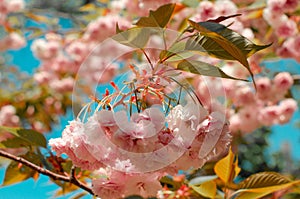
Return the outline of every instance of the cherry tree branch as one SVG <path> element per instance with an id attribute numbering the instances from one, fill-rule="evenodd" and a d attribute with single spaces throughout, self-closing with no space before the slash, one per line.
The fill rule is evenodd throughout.
<path id="1" fill-rule="evenodd" d="M 73 169 L 71 171 L 71 175 L 69 176 L 61 175 L 53 172 L 37 165 L 21 157 L 18 157 L 9 153 L 6 152 L 0 149 L 0 156 L 10 159 L 23 164 L 24 165 L 40 173 L 50 177 L 51 178 L 55 180 L 59 180 L 72 183 L 73 184 L 86 191 L 92 195 L 94 195 L 94 194 L 91 188 L 88 187 L 88 186 L 81 182 L 76 179 Z"/>

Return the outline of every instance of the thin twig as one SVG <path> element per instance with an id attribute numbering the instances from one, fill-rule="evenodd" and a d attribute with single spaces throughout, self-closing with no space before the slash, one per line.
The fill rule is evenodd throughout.
<path id="1" fill-rule="evenodd" d="M 6 152 L 0 149 L 0 156 L 10 159 L 23 164 L 28 167 L 40 173 L 50 177 L 51 178 L 55 180 L 59 180 L 72 183 L 73 184 L 86 191 L 92 195 L 94 195 L 94 194 L 91 188 L 90 188 L 75 178 L 71 176 L 67 176 L 58 174 L 46 169 L 39 166 L 21 157 L 18 157 L 9 153 Z"/>
<path id="2" fill-rule="evenodd" d="M 153 64 L 152 63 L 149 57 L 145 51 L 146 50 L 142 49 L 141 50 L 145 56 L 147 60 L 150 65 L 152 70 L 154 70 Z"/>

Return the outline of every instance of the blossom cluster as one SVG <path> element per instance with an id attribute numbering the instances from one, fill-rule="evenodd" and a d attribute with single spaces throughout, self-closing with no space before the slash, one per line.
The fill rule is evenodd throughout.
<path id="1" fill-rule="evenodd" d="M 256 90 L 252 84 L 239 81 L 227 80 L 218 81 L 212 78 L 208 78 L 204 81 L 197 81 L 196 91 L 206 108 L 215 109 L 223 109 L 227 108 L 226 115 L 230 122 L 229 128 L 233 132 L 251 132 L 263 126 L 271 126 L 277 124 L 284 124 L 289 122 L 294 113 L 298 108 L 297 101 L 292 98 L 286 97 L 294 82 L 293 78 L 288 72 L 279 72 L 272 80 L 267 77 L 259 77 L 255 78 Z M 224 93 L 227 105 L 221 105 L 213 99 L 219 97 L 216 95 L 207 99 L 207 96 L 212 96 L 211 91 L 216 91 L 217 94 Z"/>
<path id="2" fill-rule="evenodd" d="M 196 107 L 190 104 L 185 106 L 178 105 L 171 110 L 169 114 L 165 117 L 159 107 L 153 106 L 140 113 L 134 113 L 128 122 L 127 116 L 125 111 L 119 111 L 115 112 L 107 110 L 101 110 L 93 114 L 85 124 L 79 120 L 75 120 L 70 123 L 63 132 L 62 138 L 51 139 L 49 143 L 53 150 L 59 155 L 63 153 L 67 154 L 76 166 L 90 170 L 99 170 L 96 172 L 106 171 L 105 178 L 96 178 L 93 182 L 94 192 L 102 198 L 110 198 L 116 194 L 119 197 L 130 194 L 140 194 L 146 196 L 155 196 L 155 194 L 161 187 L 158 180 L 167 173 L 172 174 L 176 174 L 179 170 L 183 170 L 201 167 L 204 163 L 225 153 L 231 139 L 228 126 L 223 115 L 217 111 L 210 114 L 201 106 Z"/>
<path id="3" fill-rule="evenodd" d="M 0 25 L 5 27 L 9 25 L 7 21 L 7 16 L 11 13 L 19 12 L 23 10 L 25 6 L 25 2 L 22 0 L 0 0 Z M 24 38 L 24 37 L 17 33 L 13 32 L 10 31 L 5 37 L 1 38 L 0 39 L 0 52 L 9 49 L 18 49 L 24 46 L 25 46 L 26 42 Z"/>
<path id="4" fill-rule="evenodd" d="M 36 39 L 32 44 L 31 48 L 34 54 L 41 62 L 38 71 L 34 74 L 34 78 L 39 85 L 47 85 L 56 92 L 69 92 L 73 90 L 74 80 L 80 67 L 84 63 L 84 71 L 80 71 L 84 76 L 91 80 L 91 83 L 102 83 L 111 80 L 114 76 L 119 66 L 110 62 L 114 57 L 108 52 L 115 52 L 122 51 L 122 48 L 113 44 L 109 44 L 98 46 L 101 42 L 111 36 L 115 33 L 115 25 L 117 22 L 121 24 L 119 28 L 127 28 L 131 25 L 127 20 L 115 15 L 108 15 L 104 17 L 100 17 L 89 24 L 81 39 L 70 36 L 63 37 L 59 34 L 51 33 L 46 34 L 45 38 Z M 85 62 L 84 61 L 89 54 L 89 60 Z M 90 53 L 93 49 L 93 53 L 91 56 Z"/>
<path id="5" fill-rule="evenodd" d="M 293 84 L 293 78 L 289 73 L 285 72 L 281 72 L 276 75 L 272 80 L 266 77 L 257 78 L 256 81 L 257 90 L 256 93 L 250 87 L 246 85 L 240 86 L 228 86 L 228 94 L 234 105 L 236 110 L 234 114 L 231 115 L 230 120 L 230 129 L 235 132 L 239 131 L 244 132 L 251 132 L 258 128 L 262 126 L 270 126 L 276 124 L 284 124 L 289 122 L 294 113 L 297 109 L 297 102 L 292 98 L 285 98 L 286 94 Z"/>
<path id="6" fill-rule="evenodd" d="M 299 61 L 300 54 L 299 47 L 300 39 L 298 35 L 299 31 L 297 25 L 296 19 L 289 17 L 289 14 L 295 11 L 298 7 L 299 1 L 295 0 L 268 0 L 266 8 L 263 11 L 263 17 L 268 23 L 275 31 L 276 35 L 280 38 L 284 39 L 283 43 L 277 50 L 277 54 L 282 57 L 288 57 L 293 58 Z"/>

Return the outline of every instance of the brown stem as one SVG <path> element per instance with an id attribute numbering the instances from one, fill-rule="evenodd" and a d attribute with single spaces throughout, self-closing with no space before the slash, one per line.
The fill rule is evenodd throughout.
<path id="1" fill-rule="evenodd" d="M 146 50 L 142 49 L 141 50 L 145 56 L 147 60 L 150 65 L 152 70 L 154 70 L 153 64 L 152 63 L 149 57 L 145 51 Z"/>
<path id="2" fill-rule="evenodd" d="M 73 177 L 73 171 L 71 176 L 66 176 L 58 174 L 46 169 L 36 165 L 33 163 L 21 157 L 18 157 L 9 153 L 6 152 L 0 149 L 0 156 L 10 159 L 23 164 L 24 165 L 40 173 L 50 177 L 51 178 L 55 180 L 59 180 L 72 183 L 73 184 L 86 191 L 92 195 L 94 195 L 94 194 L 91 188 L 90 188 L 81 182 L 76 179 L 74 175 Z"/>

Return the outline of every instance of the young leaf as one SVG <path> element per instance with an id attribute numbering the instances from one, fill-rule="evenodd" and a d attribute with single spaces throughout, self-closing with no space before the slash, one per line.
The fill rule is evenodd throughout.
<path id="1" fill-rule="evenodd" d="M 176 4 L 167 4 L 160 7 L 156 10 L 154 11 L 150 10 L 150 13 L 148 17 L 141 17 L 136 24 L 137 26 L 144 27 L 159 27 L 164 28 L 168 23 L 171 18 L 172 15 Z"/>
<path id="2" fill-rule="evenodd" d="M 238 166 L 238 161 L 237 159 L 231 150 L 230 148 L 228 155 L 222 159 L 218 161 L 214 167 L 214 170 L 216 174 L 225 184 L 226 185 L 231 183 L 235 177 L 239 174 L 240 170 L 240 169 Z"/>
<path id="3" fill-rule="evenodd" d="M 213 65 L 209 64 L 205 62 L 192 60 L 190 61 L 186 60 L 182 60 L 177 66 L 177 69 L 180 70 L 192 73 L 206 76 L 217 77 L 232 79 L 237 80 L 243 80 L 241 79 L 235 78 L 230 76 L 225 73 L 219 68 Z M 244 80 L 242 81 L 246 81 L 248 80 Z"/>
<path id="4" fill-rule="evenodd" d="M 216 182 L 212 181 L 208 181 L 203 183 L 199 186 L 191 185 L 193 186 L 191 186 L 194 191 L 203 196 L 207 198 L 212 198 L 214 199 L 216 195 L 217 189 Z"/>
<path id="5" fill-rule="evenodd" d="M 259 173 L 252 175 L 245 180 L 243 181 L 239 184 L 240 190 L 237 191 L 232 194 L 237 196 L 235 198 L 239 199 L 256 198 L 260 198 L 276 191 L 277 191 L 288 188 L 294 186 L 292 185 L 300 184 L 300 181 L 292 181 L 281 175 L 277 173 L 273 172 L 261 172 L 263 173 Z"/>
<path id="6" fill-rule="evenodd" d="M 21 182 L 29 178 L 34 177 L 35 180 L 38 176 L 37 172 L 26 166 L 14 161 L 12 161 L 8 166 L 6 169 L 4 179 L 2 186 L 5 186 Z M 21 157 L 28 160 L 38 165 L 40 164 L 40 161 L 37 155 L 31 152 L 29 152 L 23 156 Z"/>
<path id="7" fill-rule="evenodd" d="M 152 31 L 150 28 L 142 28 L 134 27 L 136 28 L 132 28 L 125 31 L 120 31 L 118 28 L 116 29 L 120 32 L 111 38 L 124 45 L 135 48 L 144 48 L 148 41 Z"/>
<path id="8" fill-rule="evenodd" d="M 30 174 L 29 176 L 28 173 L 24 172 L 20 172 L 20 171 L 19 167 L 18 169 L 19 163 L 13 161 L 13 162 L 10 163 L 6 169 L 5 174 L 4 180 L 2 186 L 5 186 L 13 184 L 24 181 L 25 180 L 29 178 L 30 178 Z"/>
<path id="9" fill-rule="evenodd" d="M 10 127 L 0 126 L 0 130 L 6 131 L 27 142 L 34 146 L 40 146 L 46 148 L 47 144 L 47 142 L 44 136 L 40 133 L 36 131 L 30 129 L 26 129 Z"/>

